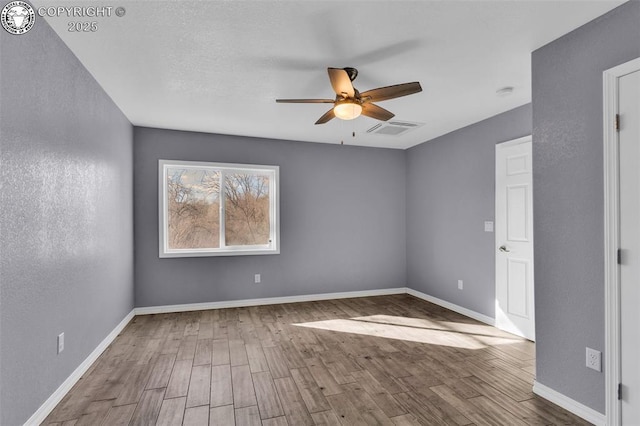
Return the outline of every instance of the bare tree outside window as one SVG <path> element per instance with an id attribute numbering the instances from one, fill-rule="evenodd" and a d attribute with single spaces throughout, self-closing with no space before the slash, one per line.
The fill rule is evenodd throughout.
<path id="1" fill-rule="evenodd" d="M 203 248 L 218 248 L 220 244 L 220 221 L 219 216 L 220 212 L 219 193 L 220 172 L 203 169 L 191 169 L 169 168 L 167 175 L 167 187 L 169 248 L 174 249 Z"/>
<path id="2" fill-rule="evenodd" d="M 227 245 L 249 245 L 268 244 L 270 232 L 269 209 L 269 178 L 265 175 L 242 173 L 225 174 L 225 237 Z"/>

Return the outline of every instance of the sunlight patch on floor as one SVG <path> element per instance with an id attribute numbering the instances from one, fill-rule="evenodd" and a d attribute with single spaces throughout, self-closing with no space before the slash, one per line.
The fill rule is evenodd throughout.
<path id="1" fill-rule="evenodd" d="M 522 340 L 489 326 L 414 318 L 384 315 L 372 315 L 374 316 L 357 317 L 346 319 L 337 319 L 293 324 L 297 326 L 348 333 L 437 345 L 468 349 L 482 349 L 488 346 L 514 343 Z"/>

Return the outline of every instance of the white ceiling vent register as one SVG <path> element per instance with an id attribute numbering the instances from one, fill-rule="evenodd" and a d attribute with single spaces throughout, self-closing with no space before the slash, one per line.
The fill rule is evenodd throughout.
<path id="1" fill-rule="evenodd" d="M 404 121 L 392 120 L 387 121 L 379 123 L 370 128 L 366 132 L 370 134 L 379 134 L 384 135 L 395 136 L 400 135 L 417 128 L 422 126 L 426 123 L 421 123 Z"/>

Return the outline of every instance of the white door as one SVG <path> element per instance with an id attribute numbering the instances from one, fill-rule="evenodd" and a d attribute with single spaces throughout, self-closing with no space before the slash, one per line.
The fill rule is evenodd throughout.
<path id="1" fill-rule="evenodd" d="M 620 339 L 622 397 L 621 401 L 622 425 L 640 425 L 640 70 L 619 78 L 618 85 L 619 113 L 620 117 L 619 146 L 620 190 L 620 246 L 621 250 L 620 281 Z"/>
<path id="2" fill-rule="evenodd" d="M 533 217 L 532 194 L 532 153 L 531 136 L 496 145 L 496 209 L 495 213 L 496 263 L 496 327 L 535 341 L 533 258 Z"/>

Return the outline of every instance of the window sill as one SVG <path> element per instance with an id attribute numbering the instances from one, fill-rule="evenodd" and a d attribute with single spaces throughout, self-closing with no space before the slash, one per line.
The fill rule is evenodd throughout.
<path id="1" fill-rule="evenodd" d="M 279 249 L 237 249 L 235 250 L 214 251 L 208 250 L 185 250 L 163 251 L 159 252 L 159 258 L 180 258 L 203 257 L 235 256 L 271 255 L 281 254 Z"/>

